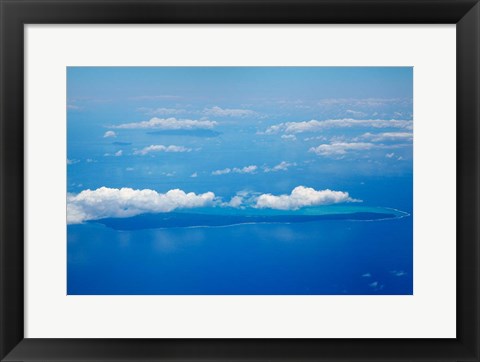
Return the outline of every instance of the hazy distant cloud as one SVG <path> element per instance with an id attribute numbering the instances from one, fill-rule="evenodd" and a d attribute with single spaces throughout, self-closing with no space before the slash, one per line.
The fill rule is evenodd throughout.
<path id="1" fill-rule="evenodd" d="M 385 133 L 380 133 L 374 134 L 370 133 L 366 133 L 358 137 L 358 139 L 367 140 L 373 142 L 396 141 L 404 141 L 404 142 L 413 140 L 413 133 L 409 132 L 383 132 Z"/>
<path id="2" fill-rule="evenodd" d="M 76 105 L 72 104 L 68 104 L 67 107 L 68 110 L 82 110 L 83 108 L 83 107 Z"/>
<path id="3" fill-rule="evenodd" d="M 337 106 L 364 107 L 378 107 L 396 105 L 410 105 L 412 102 L 412 98 L 329 98 L 318 100 L 318 105 L 323 106 Z"/>
<path id="4" fill-rule="evenodd" d="M 123 124 L 116 126 L 112 126 L 112 128 L 123 129 L 147 129 L 170 130 L 182 130 L 205 129 L 211 129 L 217 125 L 218 123 L 214 121 L 204 120 L 177 119 L 173 117 L 169 118 L 159 118 L 155 117 L 147 121 L 138 122 L 134 123 L 129 123 Z"/>
<path id="5" fill-rule="evenodd" d="M 174 99 L 178 99 L 182 98 L 180 96 L 172 95 L 144 95 L 140 96 L 137 96 L 129 98 L 132 100 L 166 100 L 164 99 L 170 100 Z"/>
<path id="6" fill-rule="evenodd" d="M 311 141 L 315 140 L 326 141 L 328 140 L 328 138 L 324 136 L 316 136 L 312 137 L 308 137 L 304 138 L 304 141 Z"/>
<path id="7" fill-rule="evenodd" d="M 123 150 L 119 150 L 112 154 L 110 153 L 105 153 L 104 156 L 107 157 L 113 156 L 118 157 L 122 156 L 123 154 Z M 89 162 L 94 162 L 92 161 L 91 161 Z"/>
<path id="8" fill-rule="evenodd" d="M 280 107 L 290 109 L 310 109 L 312 105 L 306 104 L 305 100 L 297 99 L 282 99 L 274 101 L 274 104 Z"/>
<path id="9" fill-rule="evenodd" d="M 235 168 L 234 167 L 233 172 L 238 173 L 254 173 L 257 169 L 258 167 L 255 165 L 251 165 L 241 168 Z"/>
<path id="10" fill-rule="evenodd" d="M 395 153 L 388 153 L 384 156 L 387 158 L 391 158 L 394 157 Z"/>
<path id="11" fill-rule="evenodd" d="M 85 190 L 76 195 L 72 194 L 67 194 L 67 220 L 68 224 L 81 223 L 85 221 L 111 217 L 130 217 L 144 213 L 159 212 L 168 212 L 180 208 L 188 208 L 203 207 L 212 203 L 215 197 L 214 192 L 207 192 L 202 194 L 186 193 L 179 189 L 171 190 L 163 194 L 150 189 L 136 190 L 129 188 L 124 188 L 118 189 L 112 188 L 102 187 L 95 190 Z"/>
<path id="12" fill-rule="evenodd" d="M 281 162 L 281 163 L 271 168 L 267 167 L 264 168 L 264 172 L 272 172 L 283 171 L 287 171 L 289 167 L 294 166 L 296 166 L 296 163 L 291 163 L 284 161 Z"/>
<path id="13" fill-rule="evenodd" d="M 138 111 L 142 112 L 148 115 L 176 115 L 183 114 L 187 113 L 187 110 L 183 109 L 173 108 L 154 108 L 140 107 L 142 108 L 138 108 Z"/>
<path id="14" fill-rule="evenodd" d="M 192 173 L 190 176 L 191 178 L 195 178 L 198 177 L 198 173 L 196 172 Z"/>
<path id="15" fill-rule="evenodd" d="M 396 271 L 398 270 L 393 270 L 389 272 L 395 276 L 399 277 L 407 275 L 408 274 L 404 271 L 402 270 Z"/>
<path id="16" fill-rule="evenodd" d="M 329 189 L 317 191 L 315 189 L 302 186 L 298 186 L 293 189 L 290 195 L 285 195 L 287 194 L 277 196 L 270 194 L 262 194 L 257 198 L 255 207 L 260 208 L 266 208 L 284 210 L 295 210 L 303 207 L 325 205 L 348 202 L 355 202 L 360 201 L 350 198 L 348 192 L 337 191 L 333 191 Z"/>
<path id="17" fill-rule="evenodd" d="M 270 126 L 265 132 L 267 134 L 273 134 L 281 132 L 289 134 L 296 134 L 306 132 L 318 132 L 330 128 L 345 128 L 360 127 L 383 128 L 398 128 L 411 130 L 413 127 L 413 121 L 409 120 L 359 120 L 346 118 L 348 119 L 338 119 L 319 121 L 315 120 L 298 122 L 286 122 Z"/>
<path id="18" fill-rule="evenodd" d="M 337 142 L 339 143 L 323 144 L 316 147 L 311 147 L 308 152 L 312 152 L 320 156 L 337 156 L 346 154 L 349 151 L 356 151 L 369 150 L 375 147 L 375 145 L 371 143 L 353 143 Z"/>
<path id="19" fill-rule="evenodd" d="M 230 168 L 226 168 L 221 170 L 216 170 L 212 172 L 213 173 L 211 174 L 216 176 L 230 173 L 232 170 Z"/>
<path id="20" fill-rule="evenodd" d="M 188 152 L 192 151 L 192 149 L 181 146 L 172 145 L 168 146 L 162 145 L 150 145 L 150 146 L 143 148 L 144 149 L 134 151 L 135 156 L 136 155 L 145 155 L 149 153 L 156 152 Z"/>
<path id="21" fill-rule="evenodd" d="M 205 108 L 203 112 L 206 115 L 212 116 L 233 117 L 239 117 L 256 116 L 257 112 L 251 110 L 245 109 L 235 109 L 221 108 L 217 106 L 215 106 L 211 108 Z"/>
<path id="22" fill-rule="evenodd" d="M 227 168 L 213 171 L 212 174 L 216 176 L 221 175 L 232 173 L 237 173 L 242 174 L 249 173 L 253 173 L 259 168 L 255 165 L 249 165 L 251 166 L 246 166 L 242 168 L 236 168 L 238 167 L 232 168 Z"/>
<path id="23" fill-rule="evenodd" d="M 72 165 L 80 162 L 80 160 L 74 159 L 67 159 L 67 165 Z"/>
<path id="24" fill-rule="evenodd" d="M 117 136 L 115 132 L 113 131 L 107 131 L 105 132 L 103 137 L 106 138 L 115 138 Z"/>
<path id="25" fill-rule="evenodd" d="M 365 117 L 367 114 L 363 112 L 359 111 L 356 111 L 348 109 L 344 112 L 346 113 L 350 116 L 357 117 Z"/>
<path id="26" fill-rule="evenodd" d="M 285 134 L 280 137 L 283 139 L 294 141 L 297 139 L 295 135 L 291 134 L 285 135 Z"/>

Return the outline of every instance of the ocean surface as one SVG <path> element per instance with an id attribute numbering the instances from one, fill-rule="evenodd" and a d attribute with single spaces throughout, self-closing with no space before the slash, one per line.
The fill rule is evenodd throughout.
<path id="1" fill-rule="evenodd" d="M 397 218 L 371 221 L 357 220 L 324 220 L 300 223 L 273 223 L 243 224 L 224 227 L 164 228 L 125 230 L 116 230 L 97 222 L 68 226 L 68 295 L 296 295 L 330 295 L 413 294 L 412 248 L 412 216 Z"/>

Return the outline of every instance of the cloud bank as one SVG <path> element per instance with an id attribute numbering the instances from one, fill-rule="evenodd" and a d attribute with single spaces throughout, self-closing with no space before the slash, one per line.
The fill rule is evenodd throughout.
<path id="1" fill-rule="evenodd" d="M 238 173 L 254 173 L 257 169 L 258 167 L 255 165 L 249 165 L 251 166 L 246 166 L 242 168 L 235 168 L 234 167 L 233 172 Z"/>
<path id="2" fill-rule="evenodd" d="M 412 141 L 413 139 L 413 134 L 410 132 L 383 132 L 385 133 L 380 133 L 374 134 L 370 133 L 366 133 L 360 136 L 359 139 L 366 140 L 373 142 L 397 141 Z"/>
<path id="3" fill-rule="evenodd" d="M 115 126 L 112 126 L 112 128 L 123 129 L 147 129 L 170 130 L 183 130 L 206 129 L 211 129 L 215 127 L 218 123 L 214 121 L 205 120 L 201 120 L 179 119 L 173 117 L 167 118 L 159 118 L 155 117 L 147 121 L 138 122 L 134 123 L 127 123 Z"/>
<path id="4" fill-rule="evenodd" d="M 295 135 L 291 134 L 285 135 L 285 134 L 280 137 L 283 139 L 294 141 L 297 139 Z"/>
<path id="5" fill-rule="evenodd" d="M 75 195 L 71 194 L 67 194 L 67 223 L 72 224 L 81 223 L 88 220 L 94 220 L 111 217 L 121 218 L 130 217 L 144 213 L 151 213 L 168 212 L 182 208 L 192 208 L 208 206 L 213 202 L 215 195 L 212 191 L 201 194 L 187 193 L 179 189 L 174 189 L 164 193 L 159 193 L 151 189 L 136 190 L 129 188 L 123 188 L 119 189 L 113 188 L 102 187 L 95 190 L 85 190 Z"/>
<path id="6" fill-rule="evenodd" d="M 270 194 L 262 194 L 257 198 L 255 206 L 257 208 L 266 208 L 282 210 L 295 210 L 304 207 L 313 206 L 327 205 L 348 202 L 358 202 L 359 200 L 351 199 L 348 192 L 334 191 L 329 189 L 318 191 L 312 188 L 302 186 L 298 186 L 292 190 L 291 195 L 281 195 L 277 196 Z"/>
<path id="7" fill-rule="evenodd" d="M 397 149 L 407 147 L 411 147 L 411 143 L 401 143 L 389 144 L 365 142 L 333 142 L 329 144 L 322 144 L 316 147 L 311 147 L 308 152 L 314 153 L 319 156 L 332 157 L 337 156 L 341 156 L 345 155 L 349 152 L 355 152 L 371 150 L 376 149 Z M 387 153 L 386 157 L 391 158 L 394 154 L 388 155 Z"/>
<path id="8" fill-rule="evenodd" d="M 206 115 L 213 116 L 234 117 L 239 117 L 256 116 L 257 112 L 251 110 L 245 109 L 223 109 L 217 106 L 213 106 L 215 107 L 203 109 L 205 110 L 202 112 Z"/>
<path id="9" fill-rule="evenodd" d="M 139 110 L 137 111 L 143 112 L 147 115 L 152 115 L 150 116 L 157 115 L 164 115 L 162 116 L 169 115 L 177 115 L 186 113 L 188 112 L 184 109 L 172 108 L 166 108 L 162 107 L 160 108 L 156 108 L 141 107 L 137 109 Z"/>
<path id="10" fill-rule="evenodd" d="M 106 138 L 108 138 L 113 137 L 113 138 L 117 136 L 115 132 L 113 131 L 107 131 L 105 132 L 103 137 Z"/>
<path id="11" fill-rule="evenodd" d="M 80 160 L 72 159 L 67 159 L 67 165 L 72 165 L 80 162 Z"/>
<path id="12" fill-rule="evenodd" d="M 181 146 L 172 145 L 168 146 L 162 145 L 151 145 L 149 146 L 144 148 L 140 150 L 134 151 L 135 156 L 136 155 L 146 155 L 153 152 L 172 152 L 176 153 L 181 152 L 188 152 L 192 151 L 192 149 Z"/>
<path id="13" fill-rule="evenodd" d="M 303 186 L 298 186 L 288 195 L 283 195 L 239 193 L 228 202 L 224 202 L 211 191 L 202 194 L 188 193 L 176 188 L 163 194 L 150 189 L 141 190 L 129 188 L 114 188 L 102 187 L 95 190 L 85 190 L 77 194 L 67 194 L 67 224 L 76 224 L 91 220 L 96 220 L 104 218 L 125 218 L 147 213 L 156 213 L 169 212 L 179 209 L 183 209 L 203 207 L 244 207 L 265 208 L 281 210 L 296 210 L 303 207 L 326 205 L 348 202 L 360 202 L 349 196 L 348 192 L 334 191 L 328 189 L 319 191 Z"/>
<path id="14" fill-rule="evenodd" d="M 375 144 L 371 143 L 362 143 L 364 142 L 357 143 L 353 143 L 337 142 L 339 143 L 323 144 L 316 147 L 311 147 L 308 152 L 312 152 L 320 156 L 338 156 L 345 155 L 349 151 L 358 151 L 369 150 L 375 147 Z"/>
<path id="15" fill-rule="evenodd" d="M 316 120 L 297 122 L 286 122 L 271 126 L 264 132 L 267 134 L 273 134 L 281 132 L 289 134 L 295 134 L 307 132 L 316 132 L 331 128 L 345 128 L 360 127 L 383 128 L 397 128 L 411 130 L 413 129 L 413 120 L 359 120 L 346 118 L 348 119 L 337 119 L 320 121 Z"/>
<path id="16" fill-rule="evenodd" d="M 281 162 L 281 163 L 271 168 L 267 167 L 264 168 L 264 172 L 273 172 L 282 171 L 286 171 L 292 166 L 296 166 L 296 163 L 291 163 L 284 161 Z"/>
<path id="17" fill-rule="evenodd" d="M 222 175 L 231 173 L 232 171 L 232 169 L 230 168 L 226 168 L 221 170 L 216 170 L 212 172 L 212 175 L 219 176 L 217 175 Z"/>
<path id="18" fill-rule="evenodd" d="M 255 173 L 259 167 L 255 165 L 249 165 L 251 166 L 246 166 L 242 168 L 236 168 L 238 167 L 232 168 L 227 168 L 220 170 L 216 170 L 212 172 L 212 175 L 219 176 L 217 175 L 222 175 L 232 173 L 237 173 L 241 174 L 250 173 Z"/>

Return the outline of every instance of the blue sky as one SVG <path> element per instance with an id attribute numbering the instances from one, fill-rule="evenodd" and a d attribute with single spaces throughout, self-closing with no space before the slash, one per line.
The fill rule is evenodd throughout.
<path id="1" fill-rule="evenodd" d="M 194 208 L 210 206 L 240 208 L 247 207 L 292 210 L 304 207 L 361 202 L 365 205 L 401 208 L 411 212 L 413 160 L 413 68 L 407 67 L 67 67 L 68 208 L 71 223 L 104 217 L 126 217 L 148 212 L 167 212 L 182 208 Z"/>

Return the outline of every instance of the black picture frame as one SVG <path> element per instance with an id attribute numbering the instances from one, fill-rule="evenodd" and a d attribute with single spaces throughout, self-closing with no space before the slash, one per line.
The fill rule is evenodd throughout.
<path id="1" fill-rule="evenodd" d="M 255 1 L 241 0 L 117 0 L 0 0 L 1 23 L 0 186 L 0 241 L 1 245 L 0 290 L 0 357 L 2 361 L 204 361 L 358 361 L 362 360 L 409 361 L 479 361 L 479 193 L 480 181 L 479 177 L 480 73 L 480 6 L 477 0 L 262 0 Z M 457 54 L 457 293 L 457 338 L 453 339 L 28 339 L 24 338 L 24 79 L 24 24 L 130 24 L 134 23 L 255 23 L 274 24 L 309 23 L 366 24 L 371 23 L 432 24 L 445 23 L 456 24 Z"/>

